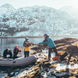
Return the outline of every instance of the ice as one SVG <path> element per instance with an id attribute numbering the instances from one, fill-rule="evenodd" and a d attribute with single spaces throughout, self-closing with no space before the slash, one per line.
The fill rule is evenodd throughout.
<path id="1" fill-rule="evenodd" d="M 70 65 L 62 64 L 58 64 L 56 68 L 56 70 L 60 70 L 69 68 L 70 69 L 77 69 L 78 68 L 78 64 Z"/>

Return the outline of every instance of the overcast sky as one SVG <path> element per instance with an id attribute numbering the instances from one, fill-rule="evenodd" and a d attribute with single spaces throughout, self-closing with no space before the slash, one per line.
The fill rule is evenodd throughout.
<path id="1" fill-rule="evenodd" d="M 0 0 L 0 6 L 6 3 L 8 3 L 15 7 L 15 8 L 19 8 L 29 6 L 39 5 L 40 6 L 47 6 L 55 8 L 60 8 L 65 6 L 69 6 L 76 7 L 77 9 L 78 5 L 78 0 Z"/>

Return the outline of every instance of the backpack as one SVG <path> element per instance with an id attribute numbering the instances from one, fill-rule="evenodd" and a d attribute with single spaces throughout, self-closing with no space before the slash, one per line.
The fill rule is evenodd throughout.
<path id="1" fill-rule="evenodd" d="M 23 47 L 24 46 L 25 47 L 29 47 L 30 45 L 31 44 L 27 41 L 24 41 Z"/>

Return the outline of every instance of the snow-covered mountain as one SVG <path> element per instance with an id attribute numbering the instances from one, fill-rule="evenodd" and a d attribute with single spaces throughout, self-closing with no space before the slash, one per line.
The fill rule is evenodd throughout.
<path id="1" fill-rule="evenodd" d="M 21 35 L 33 35 L 31 36 L 38 35 L 44 35 L 42 34 L 47 33 L 51 35 L 60 35 L 69 34 L 71 33 L 71 29 L 69 28 L 73 28 L 76 25 L 70 15 L 63 11 L 57 10 L 56 9 L 44 6 L 40 7 L 41 6 L 26 7 L 18 9 L 17 10 L 12 7 L 11 5 L 7 4 L 6 4 L 2 6 L 1 5 L 0 9 L 3 9 L 0 11 L 4 13 L 1 13 L 5 15 L 0 18 L 0 23 L 1 31 L 2 31 L 7 34 L 10 34 L 15 36 L 16 34 L 16 36 Z M 3 11 L 1 11 L 5 9 L 6 8 L 5 12 Z M 6 15 L 7 14 L 9 15 Z"/>

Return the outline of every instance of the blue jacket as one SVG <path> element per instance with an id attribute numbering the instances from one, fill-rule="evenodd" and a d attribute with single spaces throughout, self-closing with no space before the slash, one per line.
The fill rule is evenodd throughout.
<path id="1" fill-rule="evenodd" d="M 49 48 L 53 48 L 56 47 L 54 41 L 50 38 L 48 37 L 46 42 L 43 42 L 45 41 L 38 43 L 41 44 L 47 44 Z"/>

